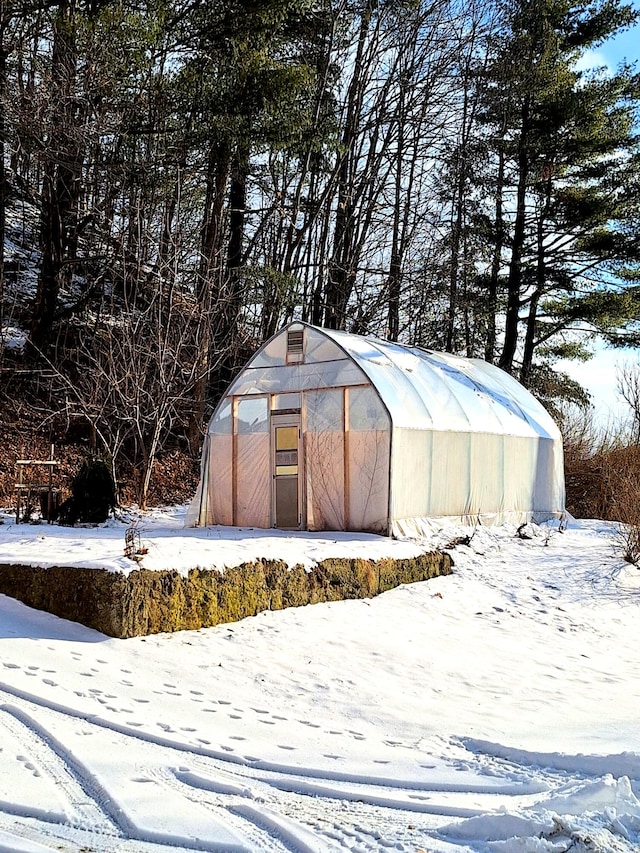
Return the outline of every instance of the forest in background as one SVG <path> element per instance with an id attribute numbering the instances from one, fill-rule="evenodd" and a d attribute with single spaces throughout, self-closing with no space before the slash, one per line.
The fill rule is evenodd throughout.
<path id="1" fill-rule="evenodd" d="M 114 467 L 135 466 L 138 502 L 146 503 L 155 459 L 170 445 L 197 454 L 206 417 L 235 372 L 264 340 L 291 319 L 489 360 L 513 374 L 548 405 L 588 403 L 582 388 L 550 367 L 559 358 L 584 358 L 596 336 L 613 345 L 640 345 L 640 147 L 637 133 L 640 77 L 632 64 L 610 70 L 590 66 L 591 51 L 634 21 L 638 14 L 621 0 L 470 0 L 206 0 L 0 0 L 0 325 L 2 398 L 31 402 L 37 420 L 58 432 L 83 430 Z"/>

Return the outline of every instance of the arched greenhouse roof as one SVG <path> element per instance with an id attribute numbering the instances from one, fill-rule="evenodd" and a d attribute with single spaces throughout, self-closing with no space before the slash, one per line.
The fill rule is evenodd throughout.
<path id="1" fill-rule="evenodd" d="M 530 392 L 506 372 L 480 359 L 470 359 L 326 329 L 315 330 L 331 338 L 364 372 L 378 391 L 391 416 L 394 426 L 405 428 L 500 433 L 555 438 L 559 436 L 558 428 L 549 414 Z"/>
<path id="2" fill-rule="evenodd" d="M 267 341 L 242 370 L 227 393 L 233 395 L 298 392 L 312 389 L 357 385 L 369 381 L 377 391 L 390 416 L 394 427 L 406 429 L 502 434 L 559 439 L 558 427 L 539 401 L 510 375 L 480 359 L 470 359 L 309 325 L 295 320 Z M 290 364 L 287 358 L 288 333 L 304 330 L 303 352 L 299 361 Z"/>

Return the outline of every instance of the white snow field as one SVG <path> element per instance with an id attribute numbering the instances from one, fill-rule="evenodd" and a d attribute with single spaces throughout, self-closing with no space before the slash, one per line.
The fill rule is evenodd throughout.
<path id="1" fill-rule="evenodd" d="M 0 596 L 0 852 L 33 853 L 180 853 L 193 850 L 240 853 L 308 853 L 312 851 L 477 853 L 622 853 L 640 849 L 640 570 L 623 562 L 613 527 L 593 521 L 572 523 L 564 533 L 553 527 L 530 528 L 532 539 L 519 539 L 514 528 L 477 529 L 469 546 L 455 546 L 453 575 L 402 587 L 369 600 L 336 602 L 261 614 L 236 624 L 119 641 Z M 166 512 L 139 521 L 148 567 L 231 563 L 262 556 L 309 562 L 332 553 L 400 554 L 418 545 L 344 534 L 289 534 L 221 529 L 178 531 L 179 516 Z M 15 524 L 7 513 L 0 528 L 0 561 L 102 565 L 123 569 L 124 524 L 79 530 Z M 461 531 L 441 533 L 439 545 Z"/>

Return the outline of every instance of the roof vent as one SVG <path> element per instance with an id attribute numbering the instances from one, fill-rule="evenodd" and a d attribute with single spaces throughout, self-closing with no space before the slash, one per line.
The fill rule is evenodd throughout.
<path id="1" fill-rule="evenodd" d="M 295 329 L 287 331 L 287 362 L 301 362 L 303 359 L 304 329 Z"/>

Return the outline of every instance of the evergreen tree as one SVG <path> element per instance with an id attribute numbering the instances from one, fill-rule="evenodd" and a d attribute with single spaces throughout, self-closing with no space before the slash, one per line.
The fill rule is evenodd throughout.
<path id="1" fill-rule="evenodd" d="M 616 259 L 638 265 L 638 242 L 630 225 L 636 215 L 633 198 L 638 185 L 638 141 L 635 126 L 640 80 L 633 68 L 624 65 L 614 73 L 580 70 L 585 54 L 635 19 L 632 8 L 614 0 L 579 5 L 567 0 L 509 0 L 502 8 L 502 24 L 494 37 L 488 66 L 477 79 L 481 88 L 480 129 L 492 171 L 477 188 L 484 193 L 487 213 L 483 228 L 489 254 L 493 246 L 494 264 L 479 271 L 478 283 L 489 288 L 489 304 L 497 309 L 504 297 L 504 331 L 498 364 L 528 384 L 534 383 L 534 352 L 552 356 L 563 342 L 558 336 L 584 319 L 597 329 L 592 292 L 608 292 L 608 302 L 618 304 L 617 318 L 623 324 L 633 319 L 636 301 L 632 291 L 618 297 L 616 291 L 621 281 L 615 277 Z M 486 349 L 488 357 L 497 357 L 491 334 Z M 486 188 L 492 187 L 493 201 L 487 196 Z M 632 311 L 624 316 L 624 305 Z"/>

